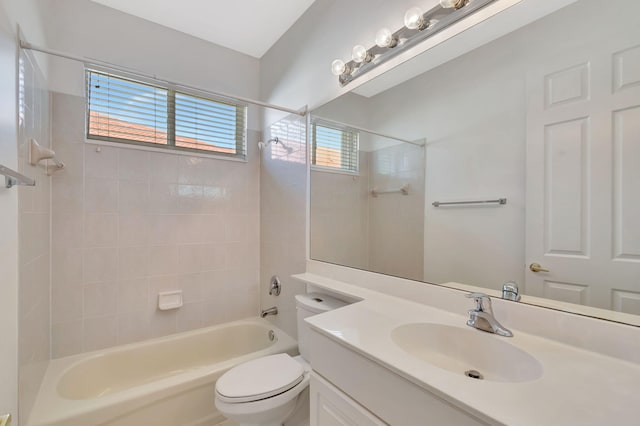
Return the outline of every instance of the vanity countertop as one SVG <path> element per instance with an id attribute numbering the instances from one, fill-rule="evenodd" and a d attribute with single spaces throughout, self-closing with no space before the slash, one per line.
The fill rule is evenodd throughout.
<path id="1" fill-rule="evenodd" d="M 514 337 L 508 338 L 478 331 L 489 339 L 500 339 L 528 353 L 540 362 L 543 372 L 540 378 L 529 381 L 510 383 L 484 380 L 480 381 L 436 367 L 402 350 L 392 339 L 392 331 L 399 326 L 412 323 L 435 323 L 472 330 L 465 325 L 467 316 L 456 314 L 370 290 L 326 279 L 313 281 L 313 285 L 361 300 L 345 307 L 306 319 L 313 329 L 394 372 L 426 390 L 492 424 L 537 426 L 542 425 L 635 425 L 639 422 L 640 392 L 640 365 L 515 330 Z"/>

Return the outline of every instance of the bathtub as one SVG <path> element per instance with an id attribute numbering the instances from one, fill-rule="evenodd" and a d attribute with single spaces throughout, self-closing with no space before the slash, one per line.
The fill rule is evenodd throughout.
<path id="1" fill-rule="evenodd" d="M 121 426 L 174 426 L 179 425 L 208 426 L 220 423 L 224 418 L 216 409 L 214 403 L 215 381 L 228 369 L 239 363 L 265 355 L 277 353 L 297 354 L 297 341 L 264 319 L 251 318 L 215 326 L 90 353 L 53 360 L 48 367 L 28 422 L 28 426 L 93 426 L 98 425 Z"/>

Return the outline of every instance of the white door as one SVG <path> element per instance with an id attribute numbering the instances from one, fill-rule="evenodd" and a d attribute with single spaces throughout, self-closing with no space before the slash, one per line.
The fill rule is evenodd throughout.
<path id="1" fill-rule="evenodd" d="M 527 175 L 526 294 L 558 300 L 636 314 L 640 314 L 640 36 L 627 34 L 616 40 L 605 40 L 560 58 L 550 59 L 529 74 L 527 80 L 528 102 L 527 127 Z M 532 272 L 528 266 L 536 262 L 550 272 Z"/>

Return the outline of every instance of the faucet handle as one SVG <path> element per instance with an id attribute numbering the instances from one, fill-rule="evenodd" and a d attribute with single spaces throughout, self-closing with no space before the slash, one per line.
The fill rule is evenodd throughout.
<path id="1" fill-rule="evenodd" d="M 502 298 L 507 300 L 516 301 L 516 302 L 521 300 L 521 297 L 519 293 L 519 289 L 515 281 L 509 281 L 503 284 L 502 291 Z"/>
<path id="2" fill-rule="evenodd" d="M 476 311 L 486 311 L 491 312 L 491 299 L 487 294 L 479 292 L 474 292 L 466 295 L 465 297 L 474 299 L 476 306 Z"/>

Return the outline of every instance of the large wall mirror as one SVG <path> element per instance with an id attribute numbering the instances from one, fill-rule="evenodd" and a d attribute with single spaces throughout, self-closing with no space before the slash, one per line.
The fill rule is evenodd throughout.
<path id="1" fill-rule="evenodd" d="M 499 290 L 506 281 L 516 281 L 523 295 L 549 301 L 548 306 L 575 306 L 575 311 L 640 325 L 640 24 L 640 3 L 636 0 L 581 0 L 442 65 L 392 85 L 373 80 L 313 111 L 310 238 L 311 259 L 437 284 L 460 284 Z"/>

